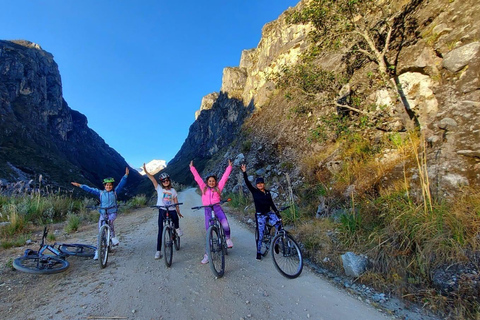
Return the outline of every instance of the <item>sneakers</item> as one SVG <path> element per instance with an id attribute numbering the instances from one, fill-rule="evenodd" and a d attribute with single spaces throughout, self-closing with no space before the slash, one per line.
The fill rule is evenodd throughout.
<path id="1" fill-rule="evenodd" d="M 177 227 L 176 232 L 179 237 L 183 236 L 183 232 L 179 227 L 178 229 Z"/>
<path id="2" fill-rule="evenodd" d="M 229 248 L 233 248 L 233 243 L 231 239 L 227 239 L 226 241 L 228 249 Z"/>
<path id="3" fill-rule="evenodd" d="M 260 262 L 261 258 L 261 253 L 259 253 L 257 252 L 256 256 L 256 260 L 259 260 Z"/>
<path id="4" fill-rule="evenodd" d="M 94 258 L 92 259 L 97 260 L 98 260 L 98 250 L 95 250 Z"/>
<path id="5" fill-rule="evenodd" d="M 155 255 L 155 259 L 159 259 L 162 258 L 162 254 L 161 251 L 157 251 Z"/>
<path id="6" fill-rule="evenodd" d="M 208 255 L 206 254 L 204 254 L 204 257 L 202 261 L 201 260 L 201 264 L 205 264 L 209 263 Z"/>
<path id="7" fill-rule="evenodd" d="M 112 240 L 112 244 L 113 246 L 117 246 L 119 243 L 119 241 L 117 237 L 113 237 Z"/>

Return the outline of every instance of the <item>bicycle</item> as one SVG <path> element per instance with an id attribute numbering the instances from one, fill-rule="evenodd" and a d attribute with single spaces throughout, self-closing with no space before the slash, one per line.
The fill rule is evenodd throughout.
<path id="1" fill-rule="evenodd" d="M 279 220 L 279 230 L 276 229 L 274 225 L 272 225 L 267 221 L 261 247 L 261 253 L 264 258 L 268 254 L 270 247 L 273 247 L 272 254 L 272 258 L 275 268 L 284 276 L 291 279 L 298 277 L 301 273 L 303 269 L 303 258 L 301 250 L 297 243 L 283 227 L 282 219 Z M 259 235 L 256 227 L 255 236 L 256 243 L 258 243 L 258 239 Z M 279 212 L 283 211 L 290 207 L 290 206 L 280 208 Z"/>
<path id="2" fill-rule="evenodd" d="M 192 207 L 192 210 L 197 210 L 203 208 L 211 208 L 211 216 L 209 220 L 209 227 L 206 233 L 206 246 L 207 254 L 209 261 L 210 267 L 214 275 L 218 278 L 223 277 L 225 270 L 225 255 L 228 255 L 228 250 L 224 231 L 214 211 L 214 205 L 220 205 L 231 200 L 232 199 L 227 199 L 214 204 L 209 205 Z"/>
<path id="3" fill-rule="evenodd" d="M 180 237 L 177 233 L 173 220 L 169 213 L 169 208 L 174 208 L 178 205 L 182 205 L 184 203 L 175 203 L 167 205 L 159 206 L 151 206 L 152 208 L 156 208 L 159 210 L 159 214 L 162 214 L 160 210 L 163 210 L 163 231 L 162 231 L 165 262 L 166 266 L 169 267 L 172 265 L 173 255 L 173 245 L 177 251 L 180 250 Z"/>
<path id="4" fill-rule="evenodd" d="M 52 245 L 46 244 L 46 240 L 48 232 L 47 227 L 44 227 L 41 243 L 38 252 L 30 249 L 25 250 L 24 256 L 17 258 L 13 261 L 13 267 L 18 270 L 23 272 L 37 274 L 52 274 L 65 271 L 69 266 L 69 262 L 65 260 L 67 256 L 93 257 L 96 247 L 83 244 L 77 244 L 55 243 Z"/>
<path id="5" fill-rule="evenodd" d="M 109 207 L 105 208 L 96 206 L 98 207 L 93 207 L 100 211 L 100 229 L 97 238 L 98 260 L 102 269 L 106 267 L 107 265 L 109 253 L 112 252 L 112 247 L 113 247 L 111 234 L 111 230 L 110 223 L 108 217 L 108 210 L 115 208 L 118 208 L 118 206 Z M 101 210 L 105 210 L 102 214 Z"/>

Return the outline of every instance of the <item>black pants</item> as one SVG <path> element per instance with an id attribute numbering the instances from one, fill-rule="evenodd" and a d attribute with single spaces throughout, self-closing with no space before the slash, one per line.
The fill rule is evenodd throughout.
<path id="1" fill-rule="evenodd" d="M 164 217 L 166 214 L 166 210 L 159 210 L 158 222 L 159 232 L 158 230 L 157 243 L 157 251 L 161 251 L 162 246 L 163 230 L 163 225 Z M 171 218 L 174 224 L 175 229 L 179 228 L 179 219 L 176 210 L 171 210 L 173 211 L 168 211 L 169 215 Z"/>

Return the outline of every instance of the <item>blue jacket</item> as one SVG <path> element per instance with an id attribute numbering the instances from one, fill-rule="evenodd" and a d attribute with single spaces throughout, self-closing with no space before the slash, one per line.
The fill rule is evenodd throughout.
<path id="1" fill-rule="evenodd" d="M 125 186 L 128 176 L 124 175 L 119 183 L 114 190 L 108 192 L 105 190 L 101 190 L 87 186 L 82 184 L 80 188 L 87 192 L 94 194 L 99 197 L 100 201 L 100 207 L 105 208 L 109 208 L 114 207 L 108 210 L 108 214 L 117 212 L 117 193 Z M 104 210 L 101 210 L 101 213 L 104 213 Z"/>

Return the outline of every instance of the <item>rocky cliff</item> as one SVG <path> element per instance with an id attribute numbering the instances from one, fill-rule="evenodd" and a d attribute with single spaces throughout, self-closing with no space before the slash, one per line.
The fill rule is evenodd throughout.
<path id="1" fill-rule="evenodd" d="M 372 11 L 359 12 L 356 19 L 370 21 L 371 31 L 381 28 L 373 50 L 385 48 L 386 25 L 380 25 L 391 19 L 393 28 L 385 55 L 379 58 L 389 62 L 384 78 L 375 57 L 369 56 L 365 39 L 352 38 L 345 30 L 345 40 L 337 39 L 336 48 L 325 45 L 325 38 L 331 37 L 327 31 L 322 38 L 311 36 L 316 30 L 314 22 L 294 23 L 292 16 L 306 5 L 316 1 L 302 1 L 294 8 L 290 8 L 276 20 L 264 26 L 258 48 L 243 51 L 239 67 L 225 67 L 220 92 L 205 96 L 196 119 L 181 150 L 170 164 L 171 171 L 180 162 L 184 168 L 187 161 L 181 162 L 184 157 L 206 159 L 221 151 L 219 159 L 245 157 L 254 170 L 264 169 L 268 166 L 277 173 L 289 171 L 299 182 L 313 172 L 325 171 L 331 179 L 346 162 L 339 147 L 332 145 L 338 140 L 337 133 L 351 135 L 358 134 L 364 139 L 375 142 L 396 135 L 405 141 L 407 132 L 416 126 L 421 132 L 427 144 L 428 173 L 435 185 L 435 193 L 444 196 L 452 195 L 466 185 L 476 186 L 480 182 L 478 173 L 479 163 L 478 109 L 480 100 L 479 79 L 479 25 L 473 20 L 480 6 L 474 1 L 409 1 L 392 5 L 390 1 L 384 2 L 391 12 L 386 18 Z M 390 146 L 383 145 L 376 155 L 378 164 L 389 162 L 389 171 L 373 180 L 379 180 L 403 166 L 401 156 Z M 355 187 L 355 180 L 338 187 L 343 192 Z M 397 90 L 392 96 L 390 82 L 396 82 Z M 418 176 L 412 171 L 411 176 L 418 181 Z M 221 171 L 224 162 L 215 169 Z M 312 169 L 310 161 L 317 162 Z"/>
<path id="2" fill-rule="evenodd" d="M 43 175 L 43 184 L 71 188 L 70 181 L 76 181 L 100 187 L 102 179 L 108 175 L 119 179 L 124 174 L 127 163 L 116 151 L 109 147 L 101 137 L 88 127 L 87 119 L 83 114 L 71 109 L 63 98 L 61 78 L 52 54 L 45 51 L 38 45 L 27 41 L 0 41 L 0 176 L 3 185 L 13 181 L 36 179 L 39 175 Z M 131 170 L 128 187 L 133 188 L 140 180 L 140 176 L 135 170 Z"/>

